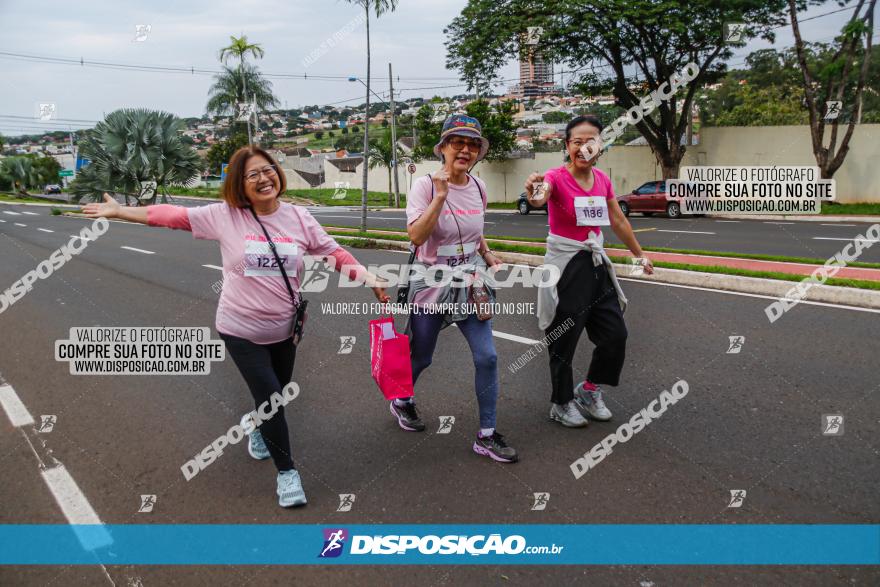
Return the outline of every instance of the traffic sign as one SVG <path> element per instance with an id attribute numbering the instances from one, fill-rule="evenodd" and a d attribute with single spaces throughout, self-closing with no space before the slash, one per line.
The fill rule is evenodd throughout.
<path id="1" fill-rule="evenodd" d="M 412 163 L 408 165 L 407 169 L 410 174 L 415 174 L 416 172 L 416 165 L 413 163 Z"/>
<path id="2" fill-rule="evenodd" d="M 59 177 L 73 177 L 74 173 L 74 171 L 72 170 L 64 169 L 59 171 Z"/>
<path id="3" fill-rule="evenodd" d="M 221 181 L 223 181 L 226 179 L 229 163 L 223 163 L 221 166 Z"/>

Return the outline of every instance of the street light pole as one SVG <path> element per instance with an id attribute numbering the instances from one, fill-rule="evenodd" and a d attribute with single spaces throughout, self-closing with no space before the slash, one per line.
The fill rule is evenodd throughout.
<path id="1" fill-rule="evenodd" d="M 393 89 L 392 66 L 389 62 L 390 105 L 391 110 L 392 156 L 393 165 L 394 187 L 395 195 L 394 202 L 395 208 L 400 208 L 400 200 L 398 170 L 397 142 L 396 127 L 396 117 Z"/>

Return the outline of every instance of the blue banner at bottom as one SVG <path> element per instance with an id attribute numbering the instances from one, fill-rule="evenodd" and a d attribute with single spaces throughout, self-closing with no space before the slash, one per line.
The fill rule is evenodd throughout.
<path id="1" fill-rule="evenodd" d="M 75 565 L 79 564 L 174 565 L 430 564 L 543 565 L 880 565 L 880 525 L 427 525 L 153 525 L 0 525 L 0 565 Z"/>

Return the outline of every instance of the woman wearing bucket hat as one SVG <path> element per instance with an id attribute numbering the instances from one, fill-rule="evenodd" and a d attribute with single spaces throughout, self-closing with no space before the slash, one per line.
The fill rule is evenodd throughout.
<path id="1" fill-rule="evenodd" d="M 484 275 L 487 268 L 502 264 L 490 250 L 483 236 L 486 195 L 485 183 L 469 174 L 470 169 L 487 154 L 489 142 L 481 133 L 481 125 L 475 118 L 460 114 L 447 117 L 434 152 L 444 166 L 436 174 L 416 179 L 407 197 L 407 213 L 408 233 L 415 247 L 415 263 L 423 268 L 435 266 L 453 273 L 449 268 L 463 269 L 464 278 L 455 283 L 455 277 L 438 285 L 423 272 L 416 272 L 409 284 L 408 302 L 420 309 L 411 313 L 407 330 L 410 334 L 413 384 L 431 363 L 440 330 L 454 323 L 465 337 L 471 350 L 475 369 L 475 389 L 479 408 L 480 428 L 473 446 L 474 452 L 500 462 L 510 463 L 517 460 L 517 453 L 496 430 L 496 405 L 498 393 L 497 357 L 492 336 L 491 321 L 488 316 L 457 309 L 474 302 L 479 291 L 491 300 L 494 293 L 474 278 L 474 272 Z M 425 428 L 412 398 L 393 400 L 389 408 L 403 430 L 421 431 Z M 476 292 L 469 296 L 470 288 L 461 284 L 475 281 Z M 440 313 L 431 310 L 441 306 L 457 308 Z"/>
<path id="2" fill-rule="evenodd" d="M 613 267 L 604 250 L 601 226 L 609 226 L 639 261 L 645 273 L 653 274 L 653 266 L 644 256 L 630 224 L 617 203 L 609 176 L 593 166 L 601 153 L 601 123 L 595 116 L 578 116 L 567 124 L 565 140 L 567 163 L 542 174 L 534 173 L 526 181 L 525 188 L 535 207 L 548 202 L 549 230 L 546 247 L 545 263 L 559 268 L 561 276 L 555 287 L 539 289 L 537 309 L 540 327 L 551 341 L 548 346 L 552 386 L 550 419 L 568 427 L 582 427 L 588 425 L 585 416 L 600 421 L 610 420 L 612 415 L 603 400 L 599 384 L 618 385 L 624 362 L 627 334 L 623 313 L 627 301 L 620 287 Z M 573 382 L 572 363 L 577 344 L 584 329 L 596 347 L 585 379 L 575 387 Z"/>

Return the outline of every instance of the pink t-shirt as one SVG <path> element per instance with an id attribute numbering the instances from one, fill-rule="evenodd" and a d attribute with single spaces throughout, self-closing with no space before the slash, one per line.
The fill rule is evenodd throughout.
<path id="1" fill-rule="evenodd" d="M 448 184 L 449 192 L 435 229 L 424 243 L 418 247 L 417 259 L 427 265 L 442 264 L 453 266 L 474 261 L 483 235 L 485 215 L 485 203 L 479 189 L 486 193 L 485 185 L 479 178 L 469 177 L 468 183 L 463 186 Z M 407 225 L 413 223 L 425 212 L 432 200 L 432 180 L 426 175 L 415 180 L 407 196 Z"/>
<path id="2" fill-rule="evenodd" d="M 478 255 L 483 235 L 486 205 L 480 191 L 485 194 L 486 186 L 480 179 L 470 176 L 467 184 L 461 186 L 448 183 L 449 191 L 444 206 L 433 231 L 425 242 L 418 247 L 416 259 L 427 265 L 444 264 L 452 267 L 474 262 Z M 433 183 L 429 176 L 423 176 L 414 181 L 407 198 L 407 225 L 411 224 L 423 214 L 432 201 L 433 195 L 432 189 Z M 438 302 L 439 288 L 429 288 L 418 292 L 411 302 L 418 304 L 430 304 Z"/>
<path id="3" fill-rule="evenodd" d="M 550 233 L 559 236 L 579 241 L 586 241 L 590 232 L 601 235 L 601 228 L 597 226 L 578 226 L 575 211 L 575 197 L 594 196 L 604 197 L 606 202 L 615 198 L 612 184 L 608 176 L 597 168 L 593 167 L 594 182 L 591 190 L 586 191 L 578 184 L 565 165 L 548 170 L 544 176 L 545 181 L 552 185 L 548 208 Z"/>
<path id="4" fill-rule="evenodd" d="M 294 309 L 282 276 L 262 230 L 248 209 L 232 208 L 223 202 L 195 208 L 155 206 L 148 210 L 150 224 L 191 230 L 195 238 L 220 241 L 224 281 L 217 312 L 216 325 L 218 332 L 243 338 L 259 344 L 269 344 L 284 340 L 291 335 Z M 306 209 L 282 202 L 277 212 L 259 217 L 275 244 L 294 291 L 299 291 L 304 255 L 327 256 L 340 248 Z M 180 217 L 185 210 L 189 226 Z"/>

